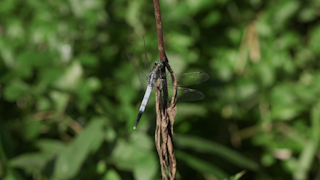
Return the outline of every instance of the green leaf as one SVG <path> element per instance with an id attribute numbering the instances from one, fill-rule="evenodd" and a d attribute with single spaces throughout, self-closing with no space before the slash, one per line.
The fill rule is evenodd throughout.
<path id="1" fill-rule="evenodd" d="M 289 104 L 285 105 L 276 105 L 272 107 L 271 113 L 272 119 L 277 120 L 291 120 L 297 116 L 303 111 L 305 107 L 303 105 L 299 104 Z"/>
<path id="2" fill-rule="evenodd" d="M 192 13 L 198 13 L 196 12 L 203 10 L 201 9 L 209 8 L 209 7 L 214 5 L 217 2 L 210 0 L 187 0 L 186 2 L 189 7 L 189 9 L 190 9 Z"/>
<path id="3" fill-rule="evenodd" d="M 139 163 L 135 166 L 133 170 L 135 179 L 144 180 L 151 180 L 155 179 L 156 176 L 158 171 L 159 165 L 158 160 L 154 155 L 153 153 L 149 153 L 147 154 L 141 160 L 140 158 L 140 163 Z"/>
<path id="4" fill-rule="evenodd" d="M 246 172 L 247 171 L 242 171 L 229 178 L 229 180 L 239 180 Z"/>
<path id="5" fill-rule="evenodd" d="M 211 12 L 203 19 L 201 23 L 202 23 L 203 26 L 208 27 L 213 25 L 217 23 L 221 19 L 221 15 L 219 11 L 215 11 Z"/>
<path id="6" fill-rule="evenodd" d="M 184 136 L 175 134 L 174 139 L 178 146 L 194 150 L 198 152 L 204 153 L 208 153 L 214 155 L 216 155 L 228 161 L 233 164 L 245 169 L 257 171 L 259 167 L 259 165 L 250 159 L 242 155 L 237 152 L 230 149 L 222 146 L 213 142 L 208 141 L 200 138 L 189 136 Z"/>
<path id="7" fill-rule="evenodd" d="M 81 65 L 78 61 L 74 61 L 66 70 L 63 74 L 55 83 L 56 87 L 57 87 L 63 90 L 73 90 L 77 89 L 79 84 L 81 81 L 81 77 L 83 73 L 83 69 Z"/>
<path id="8" fill-rule="evenodd" d="M 39 134 L 40 136 L 41 130 L 41 122 L 37 121 L 33 119 L 28 119 L 30 120 L 26 120 L 22 123 L 23 129 L 23 137 L 27 140 L 25 141 L 30 141 L 35 139 Z"/>
<path id="9" fill-rule="evenodd" d="M 47 153 L 43 153 L 42 152 L 38 153 L 25 153 L 16 157 L 12 158 L 9 162 L 10 166 L 15 168 L 19 168 L 23 169 L 26 173 L 31 174 L 32 174 L 35 172 L 39 172 L 45 168 L 45 166 L 52 157 L 51 154 Z"/>
<path id="10" fill-rule="evenodd" d="M 217 179 L 222 179 L 228 177 L 228 175 L 222 170 L 214 165 L 213 165 L 198 158 L 192 156 L 188 154 L 181 151 L 176 151 L 175 154 L 176 157 L 182 161 L 183 161 L 189 165 L 189 166 L 198 171 L 204 174 L 210 173 L 216 176 Z"/>
<path id="11" fill-rule="evenodd" d="M 37 141 L 35 145 L 43 152 L 46 152 L 50 154 L 55 155 L 60 152 L 61 152 L 65 149 L 66 145 L 60 141 L 56 140 L 48 139 L 41 139 Z"/>
<path id="12" fill-rule="evenodd" d="M 312 122 L 311 126 L 313 142 L 319 146 L 320 142 L 320 102 L 317 102 L 313 107 L 311 113 L 311 124 Z"/>
<path id="13" fill-rule="evenodd" d="M 121 178 L 119 174 L 117 173 L 118 172 L 112 169 L 111 169 L 109 170 L 105 173 L 105 174 L 103 178 L 105 180 L 121 180 Z"/>
<path id="14" fill-rule="evenodd" d="M 111 161 L 115 165 L 116 165 L 118 169 L 132 170 L 136 179 L 146 180 L 150 180 L 155 179 L 156 174 L 159 167 L 157 158 L 153 150 L 153 143 L 151 143 L 150 138 L 146 136 L 146 134 L 136 132 L 135 134 L 132 134 L 132 139 L 129 143 L 121 140 L 117 141 L 117 145 L 113 151 Z"/>
<path id="15" fill-rule="evenodd" d="M 278 26 L 284 26 L 284 25 L 289 19 L 290 18 L 298 11 L 300 6 L 300 2 L 298 1 L 284 0 L 277 4 L 276 8 L 276 12 L 274 15 L 274 20 L 273 18 L 274 23 L 273 25 L 277 27 Z"/>
<path id="16" fill-rule="evenodd" d="M 79 171 L 83 163 L 88 155 L 93 152 L 100 146 L 103 141 L 104 137 L 104 133 L 103 128 L 105 121 L 106 120 L 101 118 L 99 119 L 94 119 L 90 121 L 90 122 L 83 130 L 65 149 L 65 150 L 60 153 L 57 159 L 55 166 L 54 173 L 54 177 L 58 179 L 69 179 L 75 176 Z"/>
<path id="17" fill-rule="evenodd" d="M 177 115 L 177 119 L 179 120 L 184 117 L 187 117 L 192 115 L 201 116 L 206 116 L 204 115 L 208 112 L 207 111 L 203 106 L 199 106 L 198 104 L 194 103 L 195 104 L 189 103 L 179 103 L 179 106 L 177 106 L 177 110 L 179 113 Z"/>
<path id="18" fill-rule="evenodd" d="M 96 64 L 97 66 L 98 60 L 95 56 L 88 54 L 84 54 L 82 55 L 79 57 L 78 57 L 80 61 L 82 64 L 90 67 L 94 67 Z"/>
<path id="19" fill-rule="evenodd" d="M 320 44 L 318 43 L 320 40 L 320 25 L 315 26 L 311 31 L 310 34 L 309 48 L 315 53 L 319 55 L 320 53 L 319 48 L 320 50 Z"/>
<path id="20" fill-rule="evenodd" d="M 299 14 L 299 20 L 302 22 L 309 22 L 317 18 L 317 12 L 316 7 L 312 7 L 308 6 L 307 7 L 302 9 Z"/>
<path id="21" fill-rule="evenodd" d="M 4 96 L 6 100 L 11 101 L 11 102 L 16 100 L 20 97 L 29 89 L 28 84 L 20 80 L 12 80 L 9 84 L 5 86 L 4 92 Z"/>
<path id="22" fill-rule="evenodd" d="M 3 178 L 3 180 L 23 180 L 23 178 L 17 171 L 9 170 L 8 171 Z"/>

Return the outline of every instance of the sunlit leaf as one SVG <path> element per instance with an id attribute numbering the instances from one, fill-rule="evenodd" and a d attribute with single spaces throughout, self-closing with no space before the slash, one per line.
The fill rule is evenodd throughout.
<path id="1" fill-rule="evenodd" d="M 103 179 L 106 180 L 111 180 L 109 179 L 117 180 L 121 180 L 121 177 L 120 176 L 115 170 L 111 169 L 110 170 L 109 169 L 105 175 L 104 175 Z"/>
<path id="2" fill-rule="evenodd" d="M 81 167 L 88 154 L 93 152 L 99 146 L 100 146 L 103 140 L 103 133 L 104 119 L 93 119 L 73 141 L 67 146 L 65 150 L 60 153 L 55 164 L 54 177 L 62 179 L 68 179 L 73 177 L 77 174 Z"/>

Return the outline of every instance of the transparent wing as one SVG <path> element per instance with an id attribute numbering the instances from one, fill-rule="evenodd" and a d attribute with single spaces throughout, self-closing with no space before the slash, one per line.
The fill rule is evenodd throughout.
<path id="1" fill-rule="evenodd" d="M 145 55 L 145 64 L 144 62 L 145 66 L 145 70 L 147 70 L 151 69 L 150 66 L 150 62 L 148 58 L 147 53 L 146 45 L 144 35 L 143 38 L 144 43 Z"/>
<path id="2" fill-rule="evenodd" d="M 201 83 L 208 80 L 209 79 L 209 75 L 207 73 L 203 72 L 192 72 L 190 73 L 176 74 L 178 83 L 178 86 L 188 86 Z M 171 78 L 170 73 L 167 73 L 167 79 L 168 85 L 172 84 L 172 82 Z"/>
<path id="3" fill-rule="evenodd" d="M 178 87 L 178 97 L 177 101 L 179 102 L 186 101 L 196 101 L 201 100 L 205 98 L 205 95 L 200 91 L 199 90 L 182 87 L 179 86 L 187 86 L 201 83 L 209 79 L 209 75 L 203 72 L 190 72 L 192 73 L 175 74 L 177 75 Z M 167 83 L 169 92 L 169 96 L 172 97 L 172 82 L 170 74 L 171 73 L 167 73 Z"/>
<path id="4" fill-rule="evenodd" d="M 177 95 L 178 97 L 177 102 L 190 101 L 195 101 L 202 100 L 206 97 L 205 96 L 201 91 L 194 89 L 179 87 L 178 90 Z M 169 89 L 169 97 L 172 97 L 172 89 Z"/>
<path id="5" fill-rule="evenodd" d="M 145 87 L 148 85 L 148 80 L 147 82 L 148 76 L 144 73 L 145 72 L 141 70 L 135 61 L 134 61 L 129 53 L 126 53 L 127 56 L 131 63 L 135 69 L 139 77 L 139 79 L 142 85 Z"/>

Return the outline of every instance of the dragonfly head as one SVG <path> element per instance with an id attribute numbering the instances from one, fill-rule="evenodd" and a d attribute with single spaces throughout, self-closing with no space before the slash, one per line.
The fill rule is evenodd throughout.
<path id="1" fill-rule="evenodd" d="M 160 65 L 162 68 L 163 66 L 163 62 L 159 61 L 156 61 L 155 64 L 155 66 Z"/>

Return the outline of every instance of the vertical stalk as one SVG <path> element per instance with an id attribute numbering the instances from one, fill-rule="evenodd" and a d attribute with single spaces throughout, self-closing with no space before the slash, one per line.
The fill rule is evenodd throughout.
<path id="1" fill-rule="evenodd" d="M 174 118 L 176 114 L 177 80 L 175 75 L 168 63 L 168 60 L 165 53 L 164 47 L 162 26 L 159 0 L 153 0 L 154 4 L 156 23 L 157 27 L 158 41 L 158 46 L 160 61 L 164 64 L 164 68 L 161 69 L 161 73 L 160 78 L 162 78 L 158 80 L 158 88 L 162 84 L 162 89 L 155 88 L 157 94 L 156 98 L 157 120 L 157 124 L 155 134 L 155 142 L 159 157 L 161 169 L 162 179 L 168 180 L 167 173 L 171 180 L 174 180 L 176 175 L 176 161 L 173 149 L 173 130 Z M 173 82 L 174 87 L 173 88 L 174 94 L 171 101 L 171 106 L 169 107 L 168 89 L 167 86 L 166 68 L 168 69 L 171 75 Z M 161 98 L 161 90 L 163 94 Z"/>
<path id="2" fill-rule="evenodd" d="M 164 63 L 167 61 L 166 58 L 165 52 L 164 50 L 163 33 L 162 27 L 161 16 L 159 0 L 153 0 L 154 4 L 155 14 L 157 28 L 158 40 L 158 46 L 160 61 Z"/>

